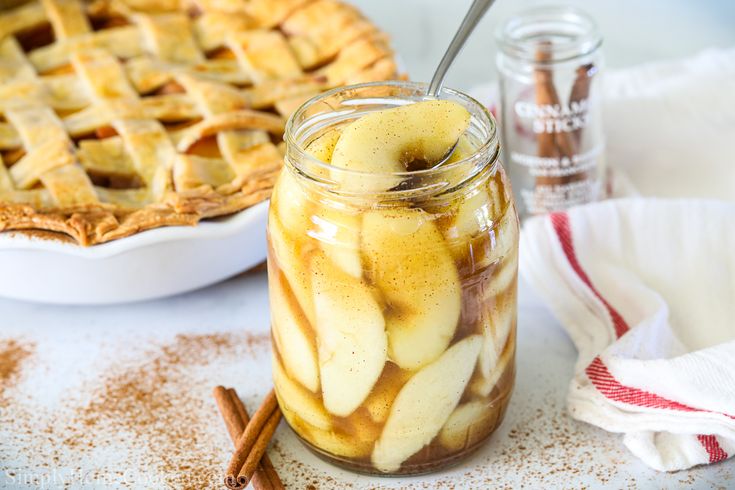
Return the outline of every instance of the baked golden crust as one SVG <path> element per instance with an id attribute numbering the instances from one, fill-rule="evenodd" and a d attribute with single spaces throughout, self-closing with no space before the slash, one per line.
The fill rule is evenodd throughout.
<path id="1" fill-rule="evenodd" d="M 0 230 L 44 230 L 68 235 L 82 246 L 101 243 L 165 225 L 194 225 L 201 219 L 235 213 L 267 198 L 282 164 L 282 137 L 286 118 L 306 99 L 322 91 L 344 84 L 396 78 L 396 66 L 386 36 L 352 7 L 335 0 L 33 0 L 0 12 Z"/>

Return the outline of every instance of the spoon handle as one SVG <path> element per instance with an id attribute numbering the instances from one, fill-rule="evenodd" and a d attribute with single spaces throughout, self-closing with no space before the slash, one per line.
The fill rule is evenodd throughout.
<path id="1" fill-rule="evenodd" d="M 456 57 L 462 49 L 467 39 L 485 13 L 495 0 L 474 0 L 452 40 L 436 70 L 430 83 L 427 93 L 430 97 L 435 97 L 443 86 L 445 75 Z"/>

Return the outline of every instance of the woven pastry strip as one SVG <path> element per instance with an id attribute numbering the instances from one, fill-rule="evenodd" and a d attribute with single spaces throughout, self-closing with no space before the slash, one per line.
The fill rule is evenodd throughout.
<path id="1" fill-rule="evenodd" d="M 267 198 L 282 165 L 284 120 L 304 101 L 320 92 L 343 84 L 395 78 L 397 69 L 386 37 L 354 8 L 335 0 L 45 0 L 28 2 L 0 12 L 0 231 L 33 229 L 64 233 L 82 245 L 101 243 L 160 226 L 196 224 L 200 219 L 235 213 Z"/>

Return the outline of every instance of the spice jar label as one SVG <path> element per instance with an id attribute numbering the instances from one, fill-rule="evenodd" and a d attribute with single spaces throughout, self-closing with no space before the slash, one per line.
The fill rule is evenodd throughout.
<path id="1" fill-rule="evenodd" d="M 501 51 L 498 59 L 501 75 L 502 120 L 504 145 L 521 215 L 541 214 L 596 200 L 602 197 L 604 170 L 604 139 L 602 133 L 598 91 L 601 56 L 599 50 L 600 39 L 593 22 L 585 15 L 573 9 L 545 7 L 526 12 L 508 21 L 500 33 Z"/>

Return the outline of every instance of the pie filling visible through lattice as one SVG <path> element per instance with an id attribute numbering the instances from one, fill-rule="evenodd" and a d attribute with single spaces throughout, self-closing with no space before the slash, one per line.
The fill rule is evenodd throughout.
<path id="1" fill-rule="evenodd" d="M 159 226 L 196 224 L 200 219 L 231 214 L 266 199 L 282 164 L 284 120 L 305 100 L 322 91 L 341 85 L 394 78 L 397 69 L 385 35 L 353 8 L 334 0 L 77 0 L 12 1 L 16 6 L 0 11 L 0 230 L 42 230 L 66 234 L 82 245 L 102 243 Z"/>

